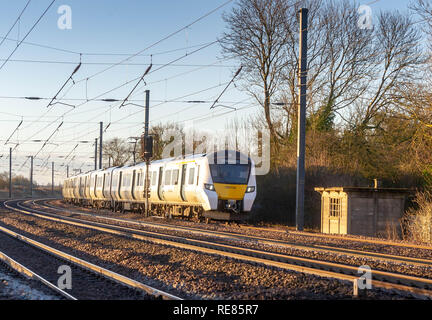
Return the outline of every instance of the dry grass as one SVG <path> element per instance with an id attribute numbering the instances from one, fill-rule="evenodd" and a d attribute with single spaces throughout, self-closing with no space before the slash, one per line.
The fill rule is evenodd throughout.
<path id="1" fill-rule="evenodd" d="M 405 240 L 407 240 L 419 243 L 423 243 L 432 244 L 432 192 L 428 191 L 423 192 L 417 192 L 414 202 L 416 204 L 415 208 L 412 208 L 408 210 L 402 220 L 402 228 Z"/>

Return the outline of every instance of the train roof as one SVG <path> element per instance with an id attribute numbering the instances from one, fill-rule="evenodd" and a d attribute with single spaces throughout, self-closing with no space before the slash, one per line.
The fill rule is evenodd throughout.
<path id="1" fill-rule="evenodd" d="M 151 164 L 160 164 L 173 161 L 182 160 L 186 160 L 197 159 L 207 157 L 216 160 L 215 163 L 220 162 L 215 159 L 221 159 L 225 158 L 225 160 L 232 157 L 238 158 L 241 156 L 245 156 L 248 161 L 252 160 L 246 155 L 238 151 L 232 150 L 220 150 L 214 152 L 206 153 L 202 153 L 183 155 L 176 157 L 167 158 L 151 161 Z M 87 173 L 81 173 L 77 175 L 68 178 L 74 178 L 94 173 L 117 169 L 125 169 L 135 167 L 142 167 L 146 166 L 146 162 L 140 162 L 140 163 L 124 165 L 125 166 L 118 166 L 101 169 L 85 172 Z"/>

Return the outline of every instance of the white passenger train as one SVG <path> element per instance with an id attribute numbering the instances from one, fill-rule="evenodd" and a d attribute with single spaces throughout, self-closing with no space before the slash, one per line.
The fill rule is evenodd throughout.
<path id="1" fill-rule="evenodd" d="M 244 220 L 251 209 L 256 196 L 256 183 L 254 161 L 243 154 L 229 149 L 209 154 L 197 154 L 181 157 L 152 161 L 149 167 L 149 209 L 152 215 L 167 216 L 178 216 L 225 220 Z M 140 163 L 135 165 L 109 168 L 77 175 L 66 179 L 63 184 L 63 197 L 67 202 L 99 208 L 109 208 L 115 211 L 131 210 L 145 213 L 145 187 L 146 163 Z"/>

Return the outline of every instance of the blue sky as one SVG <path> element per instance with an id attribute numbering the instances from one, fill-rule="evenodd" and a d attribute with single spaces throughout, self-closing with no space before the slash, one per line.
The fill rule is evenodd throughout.
<path id="1" fill-rule="evenodd" d="M 134 54 L 195 20 L 226 2 L 226 0 L 174 0 L 149 1 L 57 0 L 25 41 L 69 51 L 65 52 L 23 43 L 4 67 L 0 71 L 0 127 L 0 172 L 8 170 L 8 151 L 14 144 L 4 145 L 5 141 L 23 119 L 22 125 L 9 141 L 20 145 L 14 150 L 14 173 L 28 175 L 29 163 L 23 164 L 27 156 L 37 154 L 43 143 L 30 140 L 46 140 L 63 121 L 60 130 L 53 135 L 50 141 L 37 155 L 35 177 L 36 181 L 45 183 L 50 181 L 50 162 L 55 161 L 57 182 L 65 176 L 66 169 L 60 165 L 69 163 L 71 169 L 81 167 L 84 171 L 92 168 L 94 148 L 91 143 L 78 143 L 78 141 L 93 141 L 98 135 L 100 121 L 111 124 L 103 138 L 136 136 L 140 134 L 144 117 L 143 110 L 135 106 L 127 106 L 119 110 L 117 106 L 106 102 L 91 101 L 74 109 L 65 105 L 57 105 L 47 109 L 48 100 L 30 101 L 13 97 L 34 97 L 52 98 L 68 78 L 81 59 L 82 66 L 73 78 L 76 84 L 69 83 L 59 96 L 69 99 L 68 103 L 78 105 L 86 101 L 74 99 L 90 99 L 129 81 L 126 85 L 101 97 L 122 99 L 127 95 L 136 82 L 132 80 L 142 74 L 152 59 L 153 64 L 152 73 L 145 78 L 147 86 L 140 85 L 133 98 L 139 105 L 144 103 L 144 89 L 151 90 L 151 118 L 154 122 L 199 119 L 194 125 L 205 128 L 221 128 L 232 118 L 244 118 L 260 109 L 245 94 L 234 87 L 229 89 L 221 100 L 228 105 L 240 102 L 235 107 L 244 109 L 212 119 L 211 117 L 232 110 L 220 107 L 210 112 L 210 104 L 189 104 L 181 101 L 190 100 L 214 101 L 238 67 L 238 62 L 231 60 L 222 61 L 220 49 L 216 44 L 191 55 L 192 51 L 214 41 L 221 36 L 225 26 L 221 16 L 222 12 L 228 12 L 235 2 L 230 3 L 197 23 L 127 61 L 134 65 L 119 65 L 93 77 L 98 72 L 129 57 L 115 54 Z M 52 0 L 32 0 L 17 25 L 8 36 L 12 39 L 21 39 Z M 0 14 L 0 35 L 5 35 L 26 4 L 27 0 L 1 1 L 2 7 Z M 57 21 L 61 15 L 56 11 L 63 4 L 72 8 L 72 30 L 62 30 L 57 27 Z M 395 9 L 405 10 L 409 1 L 381 0 L 371 4 L 374 14 L 381 9 Z M 0 59 L 6 59 L 17 45 L 16 41 L 6 40 L 0 48 Z M 154 71 L 160 66 L 178 58 L 182 58 L 173 65 Z M 358 3 L 368 4 L 373 0 Z M 93 55 L 102 53 L 111 55 Z"/>

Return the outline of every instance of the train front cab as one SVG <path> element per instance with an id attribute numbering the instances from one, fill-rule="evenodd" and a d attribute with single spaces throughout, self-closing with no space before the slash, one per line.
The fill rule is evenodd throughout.
<path id="1" fill-rule="evenodd" d="M 247 220 L 248 213 L 251 209 L 256 196 L 256 184 L 254 163 L 250 158 L 238 152 L 230 151 L 223 151 L 207 156 L 208 162 L 209 170 L 204 178 L 204 190 L 207 202 L 204 208 L 204 217 L 219 220 Z"/>

